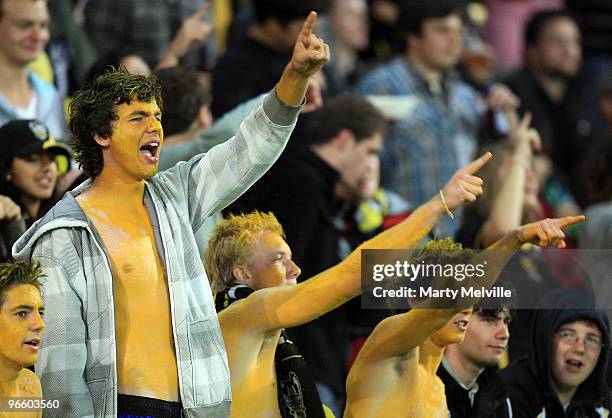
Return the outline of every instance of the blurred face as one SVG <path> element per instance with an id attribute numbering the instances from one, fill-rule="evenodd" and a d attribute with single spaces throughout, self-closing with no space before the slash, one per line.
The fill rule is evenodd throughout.
<path id="1" fill-rule="evenodd" d="M 585 381 L 596 367 L 602 348 L 602 333 L 595 324 L 585 321 L 575 321 L 560 326 L 553 338 L 552 357 L 552 371 L 553 385 L 560 391 L 568 391 L 576 388 Z"/>
<path id="2" fill-rule="evenodd" d="M 31 366 L 36 362 L 42 335 L 45 326 L 42 317 L 44 311 L 41 298 L 40 291 L 32 285 L 18 285 L 4 292 L 4 302 L 0 307 L 0 346 L 0 364 L 8 369 L 18 369 Z"/>
<path id="3" fill-rule="evenodd" d="M 581 42 L 579 29 L 573 21 L 564 17 L 560 17 L 549 22 L 545 25 L 540 34 L 539 38 L 534 46 L 529 47 L 528 52 L 531 61 L 545 73 L 554 77 L 572 77 L 576 75 L 580 68 L 582 59 Z"/>
<path id="4" fill-rule="evenodd" d="M 151 73 L 150 67 L 148 65 L 140 56 L 136 55 L 128 55 L 121 59 L 120 64 L 124 65 L 128 71 L 133 74 L 137 74 L 142 75 L 149 76 Z"/>
<path id="5" fill-rule="evenodd" d="M 472 315 L 472 309 L 466 309 L 455 315 L 451 319 L 445 326 L 438 331 L 431 337 L 434 342 L 441 347 L 445 347 L 451 344 L 454 344 L 462 342 L 465 336 L 466 331 Z"/>
<path id="6" fill-rule="evenodd" d="M 454 14 L 443 18 L 433 18 L 427 19 L 423 22 L 420 36 L 408 35 L 409 49 L 409 54 L 414 57 L 423 65 L 437 71 L 445 71 L 455 66 L 459 61 L 462 54 L 464 37 L 463 34 L 463 22 L 459 16 Z"/>
<path id="7" fill-rule="evenodd" d="M 103 147 L 104 164 L 103 171 L 111 172 L 115 178 L 127 180 L 141 180 L 151 177 L 157 173 L 159 154 L 163 141 L 163 130 L 161 124 L 161 110 L 155 101 L 147 102 L 131 101 L 129 105 L 124 103 L 116 107 L 118 118 L 113 124 L 113 132 L 110 141 L 105 140 L 99 141 Z"/>
<path id="8" fill-rule="evenodd" d="M 35 154 L 28 158 L 14 157 L 10 170 L 11 182 L 13 186 L 20 190 L 26 199 L 32 201 L 40 201 L 48 199 L 52 196 L 57 180 L 57 166 L 53 155 L 48 153 Z"/>
<path id="9" fill-rule="evenodd" d="M 49 41 L 49 18 L 46 0 L 4 0 L 2 6 L 2 17 L 0 21 L 0 55 L 4 56 L 6 60 L 20 66 L 25 66 L 37 59 Z"/>
<path id="10" fill-rule="evenodd" d="M 463 361 L 475 365 L 480 368 L 483 368 L 497 365 L 508 343 L 509 337 L 508 325 L 510 321 L 510 315 L 509 310 L 505 309 L 493 317 L 486 316 L 476 313 L 472 315 L 463 342 L 457 345 L 456 349 Z"/>
<path id="11" fill-rule="evenodd" d="M 371 164 L 368 165 L 368 168 L 360 180 L 358 184 L 358 194 L 357 198 L 360 200 L 369 199 L 373 198 L 375 194 L 378 190 L 380 185 L 380 159 L 376 158 L 371 160 Z"/>
<path id="12" fill-rule="evenodd" d="M 345 149 L 343 161 L 339 169 L 341 176 L 341 181 L 345 187 L 349 190 L 351 195 L 358 196 L 362 195 L 364 191 L 368 192 L 372 185 L 367 183 L 371 181 L 379 169 L 380 165 L 379 155 L 383 145 L 383 138 L 382 134 L 378 133 L 370 137 L 357 142 L 352 135 Z"/>
<path id="13" fill-rule="evenodd" d="M 272 287 L 290 285 L 295 285 L 301 272 L 298 266 L 291 260 L 292 254 L 290 248 L 281 236 L 275 232 L 267 230 L 260 233 L 254 243 L 252 265 L 247 268 L 250 279 L 249 286 L 255 290 Z"/>
<path id="14" fill-rule="evenodd" d="M 365 0 L 335 0 L 334 4 L 333 15 L 331 16 L 334 32 L 337 42 L 344 44 L 356 50 L 363 50 L 369 45 L 369 33 L 368 10 L 367 4 Z"/>

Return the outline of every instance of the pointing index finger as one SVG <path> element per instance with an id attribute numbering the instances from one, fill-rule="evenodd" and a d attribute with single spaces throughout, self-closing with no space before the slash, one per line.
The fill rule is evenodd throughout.
<path id="1" fill-rule="evenodd" d="M 556 220 L 557 225 L 562 228 L 567 226 L 581 222 L 585 220 L 587 218 L 583 215 L 580 215 L 576 216 L 568 216 Z"/>
<path id="2" fill-rule="evenodd" d="M 311 11 L 304 22 L 301 33 L 302 36 L 309 37 L 312 33 L 317 20 L 317 13 L 313 11 Z"/>
<path id="3" fill-rule="evenodd" d="M 467 172 L 470 174 L 474 174 L 492 158 L 493 154 L 489 151 L 487 151 L 487 152 L 477 159 L 471 162 L 466 168 Z"/>

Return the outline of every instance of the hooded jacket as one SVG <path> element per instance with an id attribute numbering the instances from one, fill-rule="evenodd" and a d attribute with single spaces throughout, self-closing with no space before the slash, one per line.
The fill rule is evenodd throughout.
<path id="1" fill-rule="evenodd" d="M 534 315 L 531 330 L 529 355 L 518 360 L 502 371 L 502 378 L 508 383 L 514 418 L 555 418 L 559 417 L 578 418 L 607 417 L 609 404 L 606 376 L 610 335 L 608 320 L 604 312 L 596 307 L 594 297 L 578 290 L 568 289 L 557 289 L 544 297 Z M 597 365 L 589 376 L 579 387 L 565 412 L 552 385 L 552 351 L 554 334 L 561 325 L 580 319 L 589 319 L 596 323 L 602 334 L 604 346 L 601 351 Z"/>
<path id="2" fill-rule="evenodd" d="M 203 154 L 197 156 L 145 181 L 144 203 L 149 213 L 169 287 L 170 304 L 181 400 L 184 418 L 225 418 L 229 416 L 231 389 L 225 348 L 208 281 L 193 235 L 210 214 L 220 210 L 235 199 L 256 181 L 273 163 L 282 151 L 294 126 L 299 107 L 287 107 L 271 93 L 242 124 L 235 137 Z M 35 223 L 13 247 L 14 257 L 39 260 L 47 277 L 43 285 L 46 328 L 35 370 L 40 377 L 45 398 L 59 400 L 59 408 L 45 410 L 45 417 L 71 418 L 84 417 L 117 417 L 117 391 L 116 346 L 112 270 L 103 241 L 74 198 L 91 185 L 87 182 L 68 194 L 40 220 Z"/>

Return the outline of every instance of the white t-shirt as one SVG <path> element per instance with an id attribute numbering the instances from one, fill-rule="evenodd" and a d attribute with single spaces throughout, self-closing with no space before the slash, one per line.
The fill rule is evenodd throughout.
<path id="1" fill-rule="evenodd" d="M 15 106 L 14 109 L 19 119 L 36 119 L 36 111 L 38 98 L 35 92 L 32 92 L 32 97 L 29 104 L 26 108 L 22 108 Z"/>

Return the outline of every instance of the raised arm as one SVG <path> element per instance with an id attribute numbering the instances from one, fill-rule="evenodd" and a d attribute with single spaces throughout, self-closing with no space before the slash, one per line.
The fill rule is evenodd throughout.
<path id="1" fill-rule="evenodd" d="M 296 106 L 301 104 L 304 98 L 308 84 L 308 80 L 316 74 L 330 58 L 330 53 L 329 46 L 320 38 L 313 33 L 317 18 L 317 14 L 314 11 L 309 14 L 304 23 L 296 42 L 291 60 L 286 67 L 276 88 L 279 99 L 284 103 L 290 106 Z"/>
<path id="2" fill-rule="evenodd" d="M 178 65 L 181 58 L 185 56 L 192 45 L 202 43 L 206 41 L 213 31 L 213 25 L 204 20 L 206 14 L 208 10 L 208 2 L 194 14 L 183 21 L 177 33 L 173 39 L 168 49 L 156 67 L 156 70 L 173 67 Z"/>
<path id="3" fill-rule="evenodd" d="M 251 327 L 259 325 L 262 329 L 276 329 L 296 326 L 313 320 L 361 293 L 361 249 L 403 249 L 413 247 L 427 235 L 439 218 L 446 211 L 439 194 L 421 206 L 402 222 L 359 246 L 344 261 L 306 281 L 294 286 L 277 287 L 259 290 L 248 298 L 242 309 L 259 314 L 243 316 Z M 466 201 L 473 201 L 482 193 L 481 180 L 473 174 L 492 157 L 487 153 L 481 157 L 455 173 L 443 190 L 446 203 L 450 209 L 455 209 Z"/>
<path id="4" fill-rule="evenodd" d="M 363 355 L 370 360 L 381 360 L 406 354 L 412 349 L 418 346 L 448 322 L 453 316 L 464 308 L 476 304 L 480 298 L 459 297 L 456 301 L 448 300 L 444 301 L 427 299 L 419 304 L 419 308 L 414 309 L 407 313 L 397 315 L 387 318 L 378 324 L 362 349 Z M 496 281 L 503 268 L 515 250 L 525 243 L 531 243 L 544 247 L 565 248 L 563 228 L 584 220 L 584 215 L 555 219 L 548 219 L 522 226 L 507 234 L 500 240 L 486 250 L 476 256 L 472 261 L 475 265 L 485 260 L 487 261 L 487 271 L 483 278 L 468 278 L 460 282 L 455 280 L 441 279 L 437 284 L 444 280 L 444 287 L 455 288 L 475 286 L 488 288 Z M 446 309 L 435 308 L 447 305 Z"/>
<path id="5" fill-rule="evenodd" d="M 177 206 L 187 205 L 191 225 L 194 230 L 198 229 L 210 214 L 221 210 L 236 199 L 262 176 L 274 163 L 284 148 L 295 125 L 304 97 L 309 80 L 329 60 L 329 49 L 324 42 L 311 33 L 316 20 L 316 13 L 312 12 L 305 21 L 304 26 L 295 46 L 293 55 L 274 91 L 243 121 L 234 137 L 210 150 L 207 154 L 198 156 L 185 163 L 180 163 L 156 177 L 157 184 L 162 188 L 163 192 L 173 196 Z"/>
<path id="6" fill-rule="evenodd" d="M 262 94 L 239 105 L 215 121 L 211 127 L 192 141 L 169 146 L 164 145 L 162 152 L 160 153 L 159 170 L 165 170 L 170 168 L 180 161 L 187 161 L 196 155 L 208 152 L 215 146 L 228 140 L 238 132 L 241 122 L 245 119 L 254 111 L 265 96 Z"/>
<path id="7" fill-rule="evenodd" d="M 515 109 L 507 112 L 511 129 L 509 138 L 513 148 L 510 154 L 509 169 L 501 187 L 494 198 L 490 214 L 482 227 L 480 234 L 483 247 L 490 245 L 509 232 L 519 227 L 523 221 L 525 188 L 527 173 L 532 163 L 532 151 L 541 149 L 540 139 L 537 131 L 529 127 L 531 120 L 531 114 L 526 114 L 519 123 Z"/>

